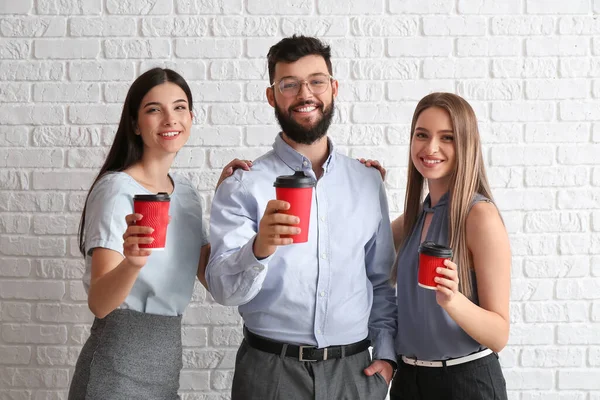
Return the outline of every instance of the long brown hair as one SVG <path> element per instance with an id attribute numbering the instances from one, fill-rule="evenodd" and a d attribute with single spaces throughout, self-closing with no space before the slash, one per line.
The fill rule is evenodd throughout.
<path id="1" fill-rule="evenodd" d="M 410 144 L 412 145 L 416 123 L 422 111 L 431 107 L 437 107 L 446 111 L 450 117 L 454 134 L 455 155 L 456 159 L 455 168 L 450 178 L 449 195 L 449 241 L 448 245 L 453 249 L 453 261 L 458 265 L 459 283 L 459 289 L 466 297 L 472 297 L 473 291 L 471 272 L 473 268 L 472 261 L 466 242 L 466 220 L 474 195 L 478 193 L 493 201 L 483 162 L 479 132 L 475 114 L 471 106 L 461 97 L 451 93 L 433 93 L 424 97 L 417 105 L 412 119 Z M 398 254 L 416 225 L 421 210 L 424 193 L 424 179 L 412 162 L 409 144 L 409 160 L 407 186 L 404 205 L 403 223 Z M 397 274 L 397 260 L 392 269 L 392 282 L 396 284 Z"/>
<path id="2" fill-rule="evenodd" d="M 173 83 L 179 86 L 186 94 L 190 111 L 193 107 L 192 93 L 187 83 L 182 76 L 173 70 L 160 68 L 153 68 L 140 75 L 131 85 L 125 99 L 119 124 L 114 140 L 105 161 L 88 192 L 80 221 L 78 232 L 79 250 L 85 258 L 85 219 L 87 207 L 87 201 L 92 190 L 98 181 L 108 172 L 123 171 L 141 160 L 143 153 L 143 144 L 141 136 L 135 134 L 140 106 L 145 95 L 154 87 L 167 82 Z"/>

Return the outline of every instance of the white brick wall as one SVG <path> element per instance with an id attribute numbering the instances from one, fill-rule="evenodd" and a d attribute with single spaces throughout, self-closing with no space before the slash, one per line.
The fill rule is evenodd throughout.
<path id="1" fill-rule="evenodd" d="M 75 236 L 83 198 L 112 139 L 129 82 L 153 65 L 178 69 L 190 82 L 197 103 L 194 135 L 176 160 L 176 168 L 190 176 L 208 206 L 221 165 L 235 157 L 255 158 L 269 148 L 276 131 L 274 115 L 263 96 L 267 81 L 265 51 L 280 38 L 297 32 L 321 37 L 333 45 L 334 75 L 340 79 L 339 109 L 331 135 L 348 155 L 379 158 L 389 169 L 387 184 L 393 217 L 402 209 L 407 158 L 408 126 L 416 101 L 433 90 L 454 91 L 471 101 L 479 116 L 490 178 L 514 248 L 510 343 L 501 355 L 511 400 L 600 400 L 600 125 L 598 121 L 600 90 L 600 6 L 599 0 L 312 0 L 0 0 L 0 399 L 65 399 L 69 378 L 92 317 L 87 308 L 82 285 L 83 264 L 76 247 Z M 227 400 L 237 344 L 242 338 L 237 310 L 217 305 L 198 287 L 183 320 L 184 368 L 180 387 L 184 400 Z"/>

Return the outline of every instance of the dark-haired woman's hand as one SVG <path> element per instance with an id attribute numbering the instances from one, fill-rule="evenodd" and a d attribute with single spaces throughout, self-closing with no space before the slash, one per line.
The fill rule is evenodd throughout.
<path id="1" fill-rule="evenodd" d="M 152 243 L 154 239 L 150 237 L 144 237 L 138 235 L 151 234 L 154 228 L 136 225 L 136 222 L 143 218 L 142 214 L 133 213 L 135 214 L 130 214 L 125 217 L 128 227 L 123 236 L 123 254 L 130 264 L 138 268 L 142 268 L 147 262 L 147 258 L 151 253 L 151 249 L 142 249 L 138 246 L 141 244 L 148 244 Z"/>
<path id="2" fill-rule="evenodd" d="M 226 165 L 223 169 L 216 186 L 215 191 L 223 181 L 228 177 L 232 175 L 234 171 L 240 168 L 248 171 L 252 165 L 252 161 L 248 160 L 241 160 L 236 158 Z"/>
<path id="3" fill-rule="evenodd" d="M 361 163 L 368 167 L 372 167 L 377 169 L 380 173 L 382 177 L 382 180 L 385 180 L 386 173 L 386 169 L 381 165 L 379 161 L 375 160 L 361 158 L 359 159 L 358 159 Z"/>

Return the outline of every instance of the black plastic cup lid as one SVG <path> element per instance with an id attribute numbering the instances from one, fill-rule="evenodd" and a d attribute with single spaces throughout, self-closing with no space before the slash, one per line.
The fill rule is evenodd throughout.
<path id="1" fill-rule="evenodd" d="M 160 192 L 156 194 L 144 194 L 134 195 L 134 201 L 139 201 L 160 202 L 169 202 L 170 200 L 169 194 L 165 192 Z"/>
<path id="2" fill-rule="evenodd" d="M 314 182 L 312 178 L 305 175 L 303 171 L 298 171 L 293 175 L 286 175 L 277 177 L 274 186 L 280 188 L 305 188 L 314 187 Z"/>
<path id="3" fill-rule="evenodd" d="M 452 249 L 442 245 L 429 241 L 422 243 L 419 247 L 419 253 L 434 257 L 445 258 L 452 258 Z"/>

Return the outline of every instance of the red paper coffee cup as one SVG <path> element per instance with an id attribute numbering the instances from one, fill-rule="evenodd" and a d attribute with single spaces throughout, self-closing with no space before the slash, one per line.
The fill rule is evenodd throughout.
<path id="1" fill-rule="evenodd" d="M 152 234 L 139 235 L 145 237 L 151 237 L 155 239 L 151 244 L 140 244 L 139 247 L 142 248 L 156 250 L 164 250 L 166 243 L 167 228 L 169 221 L 169 214 L 170 198 L 167 193 L 161 192 L 157 194 L 134 195 L 134 212 L 142 214 L 143 218 L 135 223 L 136 225 L 152 227 L 154 230 Z"/>
<path id="2" fill-rule="evenodd" d="M 291 205 L 289 209 L 281 212 L 287 214 L 299 217 L 300 223 L 293 226 L 298 226 L 302 231 L 296 235 L 280 235 L 281 238 L 292 238 L 294 243 L 303 243 L 308 241 L 309 225 L 312 200 L 312 195 L 314 183 L 313 179 L 307 176 L 302 171 L 298 171 L 293 175 L 277 177 L 274 185 L 276 189 L 276 196 L 277 200 L 282 200 L 287 202 Z"/>
<path id="3" fill-rule="evenodd" d="M 435 270 L 439 267 L 446 268 L 443 261 L 452 257 L 452 250 L 445 246 L 436 244 L 432 242 L 423 242 L 419 247 L 419 260 L 418 281 L 418 285 L 424 288 L 435 290 L 437 285 L 437 284 L 434 280 L 435 277 L 440 276 Z"/>

